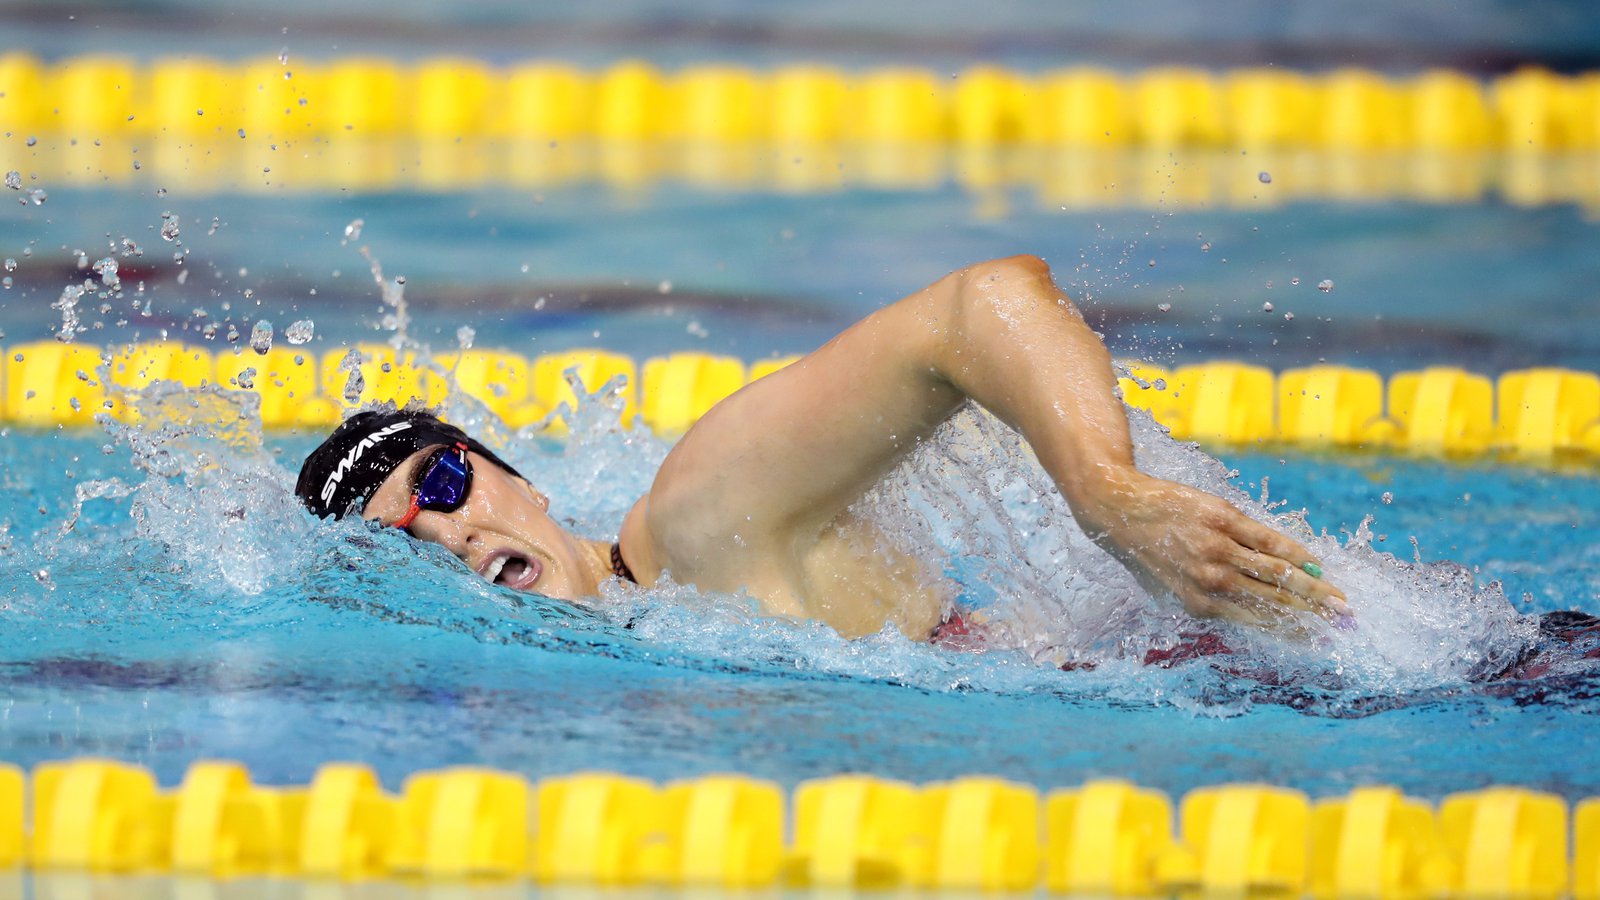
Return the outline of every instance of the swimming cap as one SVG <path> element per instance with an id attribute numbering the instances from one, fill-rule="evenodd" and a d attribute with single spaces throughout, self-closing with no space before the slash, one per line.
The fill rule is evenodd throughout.
<path id="1" fill-rule="evenodd" d="M 360 511 L 393 470 L 413 454 L 428 447 L 461 443 L 516 477 L 521 474 L 463 431 L 424 411 L 388 410 L 367 410 L 350 416 L 304 460 L 295 489 L 296 496 L 319 518 L 343 516 Z"/>

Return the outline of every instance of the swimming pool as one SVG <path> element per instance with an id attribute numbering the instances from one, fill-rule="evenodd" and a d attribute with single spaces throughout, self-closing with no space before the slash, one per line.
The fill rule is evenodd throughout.
<path id="1" fill-rule="evenodd" d="M 474 760 L 536 775 L 595 765 L 660 778 L 729 768 L 791 783 L 822 772 L 863 768 L 916 781 L 987 770 L 1047 786 L 1112 772 L 1173 791 L 1220 780 L 1259 779 L 1326 793 L 1376 778 L 1428 797 L 1484 782 L 1523 782 L 1576 798 L 1596 791 L 1592 774 L 1570 765 L 1593 735 L 1592 680 L 1491 695 L 1460 683 L 1461 666 L 1430 658 L 1405 671 L 1409 649 L 1327 693 L 1309 716 L 1255 683 L 1237 684 L 1201 665 L 1158 672 L 1057 673 L 1017 658 L 951 654 L 886 638 L 851 645 L 816 629 L 755 622 L 736 604 L 707 620 L 679 595 L 628 600 L 629 613 L 593 616 L 520 602 L 467 580 L 448 559 L 390 538 L 310 524 L 282 492 L 310 438 L 268 437 L 264 450 L 236 454 L 205 435 L 182 438 L 175 458 L 152 457 L 137 437 L 11 432 L 5 440 L 9 681 L 6 740 L 22 763 L 92 751 L 145 762 L 169 782 L 195 757 L 242 758 L 264 782 L 302 781 L 325 759 L 369 759 L 388 780 L 421 767 Z M 247 221 L 224 196 L 190 201 L 223 221 L 215 259 L 190 268 L 227 284 L 235 320 L 315 318 L 318 349 L 363 334 L 378 310 L 361 258 L 339 242 L 350 218 L 366 218 L 364 242 L 409 262 L 420 331 L 449 348 L 457 325 L 473 323 L 504 346 L 544 351 L 599 341 L 620 348 L 708 347 L 753 358 L 803 349 L 806 341 L 944 266 L 906 262 L 957 251 L 922 246 L 945 228 L 905 227 L 951 216 L 961 197 L 934 195 L 734 199 L 679 192 L 635 213 L 614 198 L 584 197 L 514 209 L 494 196 L 281 198 Z M 1370 515 L 1376 548 L 1432 561 L 1453 559 L 1503 583 L 1511 605 L 1524 612 L 1594 605 L 1595 485 L 1592 475 L 1374 456 L 1340 458 L 1224 453 L 1252 496 L 1263 478 L 1319 529 L 1354 531 Z M 1058 211 L 954 226 L 942 241 L 984 251 L 1040 240 L 1069 246 L 1103 217 L 1093 251 L 1110 258 L 1100 296 L 1181 298 L 1245 290 L 1228 279 L 1244 259 L 1184 273 L 1185 287 L 1138 285 L 1116 270 L 1123 259 L 1203 257 L 1191 235 L 1342 234 L 1432 218 L 1430 210 L 1388 208 L 1064 216 Z M 656 439 L 593 434 L 601 460 L 638 456 L 601 479 L 582 453 L 557 444 L 518 449 L 584 526 L 602 531 L 645 482 Z M 555 284 L 592 280 L 606 267 L 663 274 L 625 314 L 573 310 L 541 317 L 517 283 L 523 262 Z M 368 299 L 371 315 L 253 274 L 261 307 L 242 301 L 235 263 L 286 220 L 319 224 L 281 239 L 281 260 L 255 264 Z M 1341 282 L 1332 295 L 1304 294 L 1307 309 L 1347 304 L 1335 321 L 1363 320 L 1359 270 L 1423 266 L 1430 258 L 1386 232 L 1389 251 L 1343 269 L 1331 256 L 1302 269 Z M 180 197 L 53 194 L 40 246 L 72 242 L 58 233 L 90 201 L 128 230 Z M 426 308 L 428 288 L 450 277 L 472 286 L 495 266 L 512 272 L 483 290 L 518 310 Z M 622 220 L 641 230 L 702 232 L 707 259 L 687 262 L 642 239 L 597 237 Z M 1207 322 L 1169 324 L 1146 308 L 1140 339 L 1119 352 L 1204 343 Z M 1308 352 L 1222 304 L 1207 303 L 1271 357 L 1305 362 Z M 138 489 L 137 499 L 86 500 L 81 523 L 64 535 L 75 486 L 113 476 Z M 1146 434 L 1160 459 L 1195 478 L 1220 480 L 1206 456 Z M 1460 212 L 1492 231 L 1569 212 L 1489 207 Z M 1463 627 L 1506 637 L 1504 616 L 1455 596 L 1449 609 Z M 513 249 L 451 263 L 485 216 Z M 793 328 L 744 294 L 701 296 L 701 286 L 786 299 L 807 327 Z M 1545 339 L 1537 315 L 1518 316 L 1497 353 Z M 1457 326 L 1493 316 L 1493 300 L 1464 294 Z M 1183 236 L 1179 249 L 1127 249 L 1155 227 Z M 841 251 L 839 218 L 872 247 Z M 193 472 L 188 453 L 220 454 L 221 468 Z M 1481 257 L 1457 253 L 1428 264 L 1454 271 Z M 1410 616 L 1429 594 L 1383 601 Z M 1583 361 L 1587 336 L 1570 332 L 1569 360 Z M 1474 736 L 1443 753 L 1437 734 Z M 1260 254 L 1273 266 L 1286 250 L 1276 243 Z M 1494 264 L 1448 276 L 1482 279 Z M 774 271 L 762 284 L 749 255 Z M 1171 734 L 1195 743 L 1175 755 Z M 185 548 L 195 532 L 218 536 Z"/>
<path id="2" fill-rule="evenodd" d="M 1268 447 L 1218 450 L 1222 464 L 1138 419 L 1143 461 L 1178 478 L 1304 507 L 1332 577 L 1359 598 L 1362 628 L 1290 646 L 1239 635 L 1248 665 L 1139 666 L 1146 647 L 1175 644 L 1185 626 L 1082 545 L 1024 457 L 981 417 L 967 417 L 869 502 L 897 530 L 934 535 L 970 601 L 1015 624 L 1015 653 L 957 654 L 884 635 L 849 643 L 823 629 L 758 619 L 742 600 L 679 589 L 610 595 L 599 613 L 510 595 L 475 582 L 444 554 L 351 525 L 316 525 L 300 512 L 286 490 L 312 435 L 258 434 L 246 420 L 162 434 L 120 427 L 42 434 L 14 428 L 0 440 L 0 598 L 5 758 L 26 765 L 91 753 L 144 764 L 170 786 L 195 759 L 240 759 L 261 784 L 305 784 L 323 762 L 369 762 L 390 789 L 414 771 L 472 762 L 537 778 L 595 768 L 664 781 L 731 769 L 791 787 L 808 778 L 855 770 L 922 783 L 983 771 L 1047 789 L 1114 775 L 1176 795 L 1205 784 L 1256 780 L 1326 796 L 1381 782 L 1428 799 L 1491 784 L 1520 784 L 1576 800 L 1600 793 L 1590 759 L 1600 714 L 1594 671 L 1483 686 L 1471 676 L 1501 665 L 1529 635 L 1521 614 L 1600 606 L 1600 487 L 1590 466 L 1556 470 L 1385 455 L 1319 456 Z M 0 242 L 19 261 L 3 303 L 6 348 L 60 328 L 59 291 L 109 253 L 149 307 L 80 308 L 91 345 L 170 336 L 224 352 L 230 327 L 245 344 L 257 322 L 315 321 L 309 353 L 388 336 L 366 246 L 388 277 L 404 276 L 414 337 L 443 352 L 467 343 L 531 355 L 597 345 L 640 358 L 689 348 L 757 360 L 809 350 L 851 320 L 967 261 L 1025 250 L 1047 257 L 1118 355 L 1172 365 L 1228 356 L 1282 370 L 1329 360 L 1388 374 L 1443 362 L 1490 374 L 1538 364 L 1600 371 L 1600 337 L 1572 321 L 1594 303 L 1593 207 L 1487 191 L 1459 205 L 1391 195 L 1291 194 L 1297 157 L 1264 162 L 1133 152 L 1099 160 L 1139 180 L 1092 203 L 1059 202 L 1042 172 L 1084 160 L 1001 155 L 1015 177 L 994 190 L 973 185 L 959 156 L 939 156 L 938 179 L 796 191 L 719 179 L 391 186 L 381 191 L 265 188 L 248 178 L 192 189 L 154 164 L 106 187 L 63 176 L 42 204 L 7 205 Z M 567 439 L 524 438 L 511 451 L 580 529 L 604 534 L 642 489 L 666 445 L 646 432 L 620 433 L 595 418 Z M 1097 664 L 1066 672 L 1038 661 Z M 121 256 L 125 236 L 146 253 Z"/>

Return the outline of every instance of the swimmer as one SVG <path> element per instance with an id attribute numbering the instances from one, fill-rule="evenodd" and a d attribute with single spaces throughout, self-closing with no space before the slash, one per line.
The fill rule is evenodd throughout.
<path id="1" fill-rule="evenodd" d="M 426 413 L 369 411 L 350 417 L 305 460 L 295 491 L 316 516 L 360 515 L 448 549 L 481 577 L 504 586 L 576 602 L 597 596 L 602 582 L 615 576 L 650 587 L 667 572 L 675 582 L 714 592 L 746 592 L 770 615 L 824 621 L 849 638 L 871 634 L 890 624 L 912 639 L 925 640 L 965 628 L 943 594 L 912 560 L 858 549 L 876 544 L 871 524 L 851 515 L 852 504 L 968 401 L 976 402 L 1022 434 L 1066 499 L 1080 528 L 1131 571 L 1153 595 L 1174 597 L 1191 616 L 1271 626 L 1301 611 L 1348 623 L 1350 608 L 1308 549 L 1210 494 L 1139 472 L 1107 350 L 1037 257 L 1019 256 L 974 264 L 868 316 L 801 360 L 747 386 L 710 409 L 671 449 L 647 492 L 626 514 L 615 542 L 578 539 L 556 524 L 548 495 L 478 442 Z"/>

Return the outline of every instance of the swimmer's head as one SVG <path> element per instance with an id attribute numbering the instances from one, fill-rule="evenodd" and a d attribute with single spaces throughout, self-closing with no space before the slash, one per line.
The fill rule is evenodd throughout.
<path id="1" fill-rule="evenodd" d="M 506 587 L 571 600 L 594 596 L 607 569 L 594 563 L 584 546 L 549 516 L 549 500 L 511 466 L 459 429 L 426 412 L 398 410 L 360 412 L 346 420 L 304 461 L 295 492 L 317 517 L 341 517 L 353 513 L 386 526 L 397 525 L 417 539 L 442 545 L 483 578 Z"/>
<path id="2" fill-rule="evenodd" d="M 348 418 L 304 460 L 294 492 L 316 516 L 340 518 L 351 513 L 360 514 L 381 485 L 403 463 L 418 452 L 436 446 L 460 443 L 517 478 L 522 478 L 518 472 L 466 433 L 423 410 L 379 410 L 360 411 Z"/>

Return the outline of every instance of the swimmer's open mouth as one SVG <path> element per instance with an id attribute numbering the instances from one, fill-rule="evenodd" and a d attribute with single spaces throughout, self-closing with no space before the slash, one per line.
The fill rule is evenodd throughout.
<path id="1" fill-rule="evenodd" d="M 542 565 L 539 560 L 521 555 L 508 550 L 500 550 L 490 555 L 479 567 L 479 574 L 491 582 L 517 590 L 531 589 L 542 573 Z"/>

